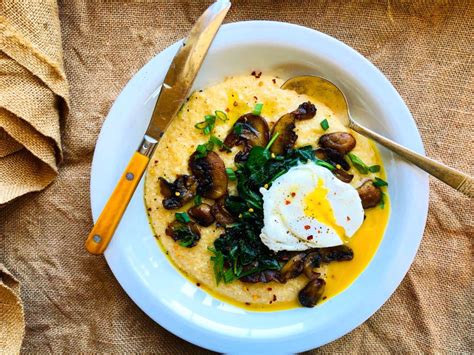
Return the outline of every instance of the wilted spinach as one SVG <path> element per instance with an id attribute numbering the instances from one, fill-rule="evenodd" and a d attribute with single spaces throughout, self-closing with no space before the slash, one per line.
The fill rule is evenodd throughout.
<path id="1" fill-rule="evenodd" d="M 224 232 L 214 242 L 214 247 L 209 249 L 214 255 L 210 258 L 213 264 L 217 285 L 222 281 L 228 283 L 245 276 L 267 270 L 279 270 L 281 266 L 274 252 L 264 245 L 260 238 L 260 233 L 263 226 L 263 198 L 259 190 L 263 187 L 269 188 L 274 180 L 285 173 L 293 166 L 310 161 L 332 170 L 333 166 L 315 157 L 312 146 L 307 146 L 290 150 L 287 154 L 275 156 L 270 153 L 269 148 L 276 138 L 274 136 L 266 148 L 258 146 L 252 148 L 246 162 L 237 165 L 236 175 L 238 195 L 227 197 L 225 204 L 226 208 L 238 222 L 226 227 Z"/>

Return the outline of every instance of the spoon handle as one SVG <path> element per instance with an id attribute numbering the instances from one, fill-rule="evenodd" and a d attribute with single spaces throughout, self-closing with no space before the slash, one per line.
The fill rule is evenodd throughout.
<path id="1" fill-rule="evenodd" d="M 459 191 L 470 197 L 474 197 L 474 178 L 464 173 L 425 156 L 419 154 L 367 128 L 352 120 L 350 120 L 349 128 L 350 128 L 364 136 L 370 138 L 396 153 L 403 158 L 417 166 L 423 170 Z"/>

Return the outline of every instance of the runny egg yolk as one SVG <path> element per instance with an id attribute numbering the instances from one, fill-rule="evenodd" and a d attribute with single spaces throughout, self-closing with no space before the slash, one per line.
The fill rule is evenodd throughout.
<path id="1" fill-rule="evenodd" d="M 323 180 L 319 177 L 318 183 L 315 189 L 304 198 L 304 212 L 306 216 L 313 218 L 331 228 L 338 234 L 341 239 L 345 240 L 345 232 L 344 228 L 338 225 L 334 216 L 334 213 L 330 203 L 327 197 L 329 191 L 324 184 Z"/>

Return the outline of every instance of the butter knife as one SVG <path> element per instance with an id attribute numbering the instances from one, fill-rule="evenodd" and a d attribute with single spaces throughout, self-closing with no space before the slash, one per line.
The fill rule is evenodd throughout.
<path id="1" fill-rule="evenodd" d="M 230 7 L 230 2 L 226 0 L 218 0 L 209 7 L 201 16 L 194 25 L 175 56 L 166 75 L 147 129 L 143 139 L 137 150 L 133 155 L 88 237 L 85 244 L 87 251 L 92 254 L 99 255 L 103 254 L 113 236 L 116 229 L 148 165 L 150 159 L 161 137 L 170 123 L 177 114 L 189 94 L 190 90 L 210 46 Z"/>

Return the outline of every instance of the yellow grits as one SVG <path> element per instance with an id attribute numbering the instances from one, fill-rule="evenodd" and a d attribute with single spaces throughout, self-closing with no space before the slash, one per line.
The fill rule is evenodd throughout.
<path id="1" fill-rule="evenodd" d="M 283 115 L 296 109 L 299 104 L 309 100 L 318 108 L 315 118 L 296 122 L 297 147 L 310 144 L 316 146 L 319 136 L 325 133 L 346 131 L 351 133 L 356 139 L 357 143 L 352 152 L 358 156 L 369 166 L 377 164 L 383 168 L 376 174 L 361 175 L 352 167 L 350 173 L 355 175 L 351 183 L 354 187 L 358 187 L 362 179 L 378 177 L 386 179 L 382 161 L 376 147 L 369 140 L 346 128 L 342 124 L 343 113 L 332 110 L 321 102 L 331 102 L 326 98 L 311 97 L 280 89 L 282 79 L 262 75 L 259 79 L 249 75 L 245 76 L 229 77 L 222 82 L 192 95 L 168 128 L 151 160 L 147 173 L 145 185 L 145 201 L 153 230 L 160 245 L 175 267 L 193 282 L 214 296 L 227 302 L 252 310 L 270 311 L 298 307 L 297 294 L 309 280 L 304 276 L 293 279 L 284 284 L 276 282 L 251 284 L 235 281 L 229 284 L 220 283 L 217 287 L 210 258 L 211 254 L 207 249 L 224 230 L 213 225 L 209 227 L 200 227 L 201 239 L 195 247 L 191 248 L 182 247 L 165 234 L 166 227 L 174 218 L 175 212 L 185 211 L 192 205 L 192 201 L 179 210 L 167 210 L 163 208 L 158 178 L 163 177 L 173 182 L 178 174 L 190 174 L 188 170 L 188 158 L 195 150 L 197 145 L 205 143 L 209 139 L 193 126 L 202 120 L 206 114 L 213 114 L 215 110 L 226 111 L 229 120 L 225 122 L 216 121 L 214 135 L 223 141 L 235 121 L 243 114 L 251 112 L 256 103 L 263 103 L 262 117 L 266 119 L 270 127 Z M 361 228 L 348 242 L 354 253 L 354 260 L 346 262 L 334 262 L 325 266 L 326 287 L 323 299 L 327 299 L 343 291 L 356 279 L 369 263 L 381 242 L 389 217 L 389 199 L 385 190 L 385 209 L 378 207 L 365 210 L 366 218 Z M 225 163 L 226 167 L 235 168 L 234 157 L 241 147 L 234 147 L 230 153 L 216 151 Z M 325 132 L 319 123 L 326 118 L 329 123 L 329 129 Z M 229 194 L 235 194 L 235 182 L 229 181 Z M 212 205 L 212 201 L 202 200 Z"/>

